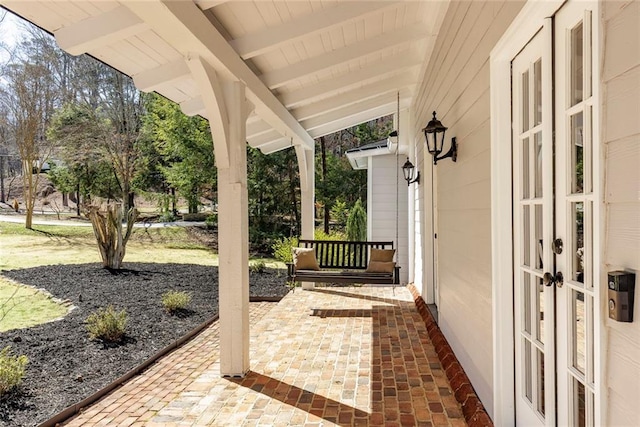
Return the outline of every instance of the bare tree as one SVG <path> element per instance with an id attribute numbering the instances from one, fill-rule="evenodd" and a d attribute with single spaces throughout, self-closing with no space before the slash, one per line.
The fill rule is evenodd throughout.
<path id="1" fill-rule="evenodd" d="M 49 158 L 54 145 L 48 143 L 45 137 L 45 130 L 48 116 L 52 110 L 54 93 L 51 83 L 49 71 L 40 64 L 27 61 L 21 61 L 8 67 L 4 77 L 8 86 L 1 91 L 1 101 L 9 113 L 8 121 L 13 133 L 22 164 L 22 171 L 24 194 L 24 201 L 26 212 L 25 227 L 31 229 L 39 179 L 42 168 Z"/>

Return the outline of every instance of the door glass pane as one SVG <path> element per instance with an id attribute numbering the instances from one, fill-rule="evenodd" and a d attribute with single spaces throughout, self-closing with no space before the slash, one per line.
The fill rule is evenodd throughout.
<path id="1" fill-rule="evenodd" d="M 524 343 L 524 367 L 523 372 L 524 374 L 525 396 L 529 402 L 533 402 L 532 395 L 532 375 L 531 346 L 531 342 L 527 339 L 523 337 Z"/>
<path id="2" fill-rule="evenodd" d="M 585 149 L 589 151 L 586 158 L 585 165 L 587 172 L 584 176 L 586 181 L 585 184 L 586 189 L 585 192 L 590 193 L 593 191 L 593 183 L 592 179 L 593 171 L 593 109 L 590 105 L 587 109 L 587 118 L 589 125 L 588 127 L 589 131 L 589 136 L 588 142 L 585 146 Z"/>
<path id="3" fill-rule="evenodd" d="M 544 353 L 538 349 L 536 352 L 537 357 L 538 379 L 538 410 L 543 416 L 545 413 L 545 381 L 544 358 Z"/>
<path id="4" fill-rule="evenodd" d="M 587 338 L 588 360 L 588 367 L 589 373 L 588 377 L 591 384 L 594 384 L 594 343 L 594 300 L 592 296 L 587 296 L 587 312 L 590 320 L 588 323 L 588 334 Z"/>
<path id="5" fill-rule="evenodd" d="M 540 59 L 534 63 L 534 108 L 534 126 L 541 124 L 542 120 L 542 69 L 541 65 L 542 60 Z"/>
<path id="6" fill-rule="evenodd" d="M 585 389 L 584 385 L 574 378 L 573 381 L 573 397 L 574 419 L 573 425 L 579 427 L 586 427 L 586 410 Z"/>
<path id="7" fill-rule="evenodd" d="M 582 256 L 578 252 L 578 260 L 581 264 L 586 287 L 592 289 L 594 285 L 593 274 L 593 202 L 587 202 L 588 210 L 583 217 L 585 222 L 584 227 L 586 234 L 585 238 L 582 240 L 586 240 Z"/>
<path id="8" fill-rule="evenodd" d="M 523 299 L 523 315 L 524 317 L 523 321 L 524 327 L 524 331 L 530 334 L 531 332 L 531 278 L 529 273 L 524 273 L 523 288 Z"/>
<path id="9" fill-rule="evenodd" d="M 542 186 L 542 133 L 538 132 L 534 135 L 535 163 L 535 167 L 534 171 L 535 175 L 535 197 L 542 197 L 543 193 Z"/>
<path id="10" fill-rule="evenodd" d="M 572 106 L 583 100 L 583 24 L 582 22 L 571 30 L 571 47 L 570 54 L 571 68 L 570 105 Z"/>
<path id="11" fill-rule="evenodd" d="M 522 241 L 523 265 L 527 266 L 531 266 L 530 247 L 531 247 L 530 240 L 530 206 L 526 204 L 523 208 L 523 214 Z"/>
<path id="12" fill-rule="evenodd" d="M 522 109 L 521 107 L 522 114 L 521 119 L 522 123 L 522 127 L 521 131 L 523 132 L 529 129 L 529 72 L 525 71 L 522 75 Z"/>
<path id="13" fill-rule="evenodd" d="M 592 36 L 591 31 L 587 31 L 585 35 L 584 34 L 585 39 L 586 57 L 587 61 L 593 58 L 592 40 Z M 585 95 L 585 99 L 589 98 L 593 94 L 592 87 L 592 67 L 587 67 L 588 71 L 585 77 L 586 82 Z M 587 21 L 589 30 L 593 29 L 592 28 L 592 17 L 590 12 L 587 12 Z"/>
<path id="14" fill-rule="evenodd" d="M 540 342 L 544 343 L 544 291 L 545 287 L 543 283 L 542 278 L 537 278 L 537 293 L 538 299 L 537 303 L 538 323 L 537 337 Z"/>
<path id="15" fill-rule="evenodd" d="M 522 145 L 522 199 L 528 199 L 530 196 L 530 181 L 529 177 L 530 173 L 530 167 L 529 138 L 524 138 Z"/>
<path id="16" fill-rule="evenodd" d="M 573 329 L 572 333 L 573 339 L 573 366 L 583 374 L 586 372 L 586 356 L 585 352 L 586 346 L 585 304 L 585 294 L 576 290 L 572 290 L 572 321 Z"/>
<path id="17" fill-rule="evenodd" d="M 535 238 L 534 242 L 535 248 L 535 268 L 543 271 L 543 247 L 544 247 L 542 235 L 543 229 L 543 206 L 540 204 L 535 204 Z"/>
<path id="18" fill-rule="evenodd" d="M 571 204 L 572 210 L 572 221 L 573 225 L 572 236 L 573 241 L 572 244 L 572 248 L 574 251 L 572 258 L 572 280 L 582 283 L 584 283 L 584 202 L 576 202 Z"/>
<path id="19" fill-rule="evenodd" d="M 572 150 L 571 159 L 572 181 L 572 193 L 583 193 L 584 181 L 584 149 L 583 126 L 583 113 L 581 112 L 571 117 L 571 144 Z"/>

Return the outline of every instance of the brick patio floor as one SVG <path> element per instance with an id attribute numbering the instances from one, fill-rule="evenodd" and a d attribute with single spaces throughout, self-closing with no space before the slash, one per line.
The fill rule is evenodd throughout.
<path id="1" fill-rule="evenodd" d="M 466 426 L 460 406 L 455 398 L 409 291 L 402 287 L 341 287 L 292 292 L 279 303 L 251 303 L 251 370 L 244 379 L 226 379 L 219 376 L 219 354 L 218 325 L 214 324 L 197 337 L 68 422 L 68 426 L 347 426 Z"/>

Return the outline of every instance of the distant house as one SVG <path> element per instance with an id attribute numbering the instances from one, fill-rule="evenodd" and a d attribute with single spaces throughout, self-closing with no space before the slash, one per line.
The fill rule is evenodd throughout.
<path id="1" fill-rule="evenodd" d="M 397 145 L 391 146 L 386 139 L 348 150 L 345 154 L 354 169 L 367 169 L 367 240 L 372 241 L 393 241 L 396 249 L 396 261 L 400 268 L 400 283 L 407 283 L 409 279 L 408 226 L 407 184 L 403 177 L 401 169 L 406 157 L 397 153 Z"/>

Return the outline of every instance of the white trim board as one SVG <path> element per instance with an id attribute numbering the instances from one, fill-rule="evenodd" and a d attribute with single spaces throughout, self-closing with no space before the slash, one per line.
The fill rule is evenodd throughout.
<path id="1" fill-rule="evenodd" d="M 551 0 L 543 2 L 529 1 L 523 8 L 491 52 L 490 62 L 491 126 L 491 189 L 492 263 L 493 355 L 494 377 L 493 381 L 494 399 L 493 421 L 495 425 L 506 426 L 515 425 L 514 368 L 513 292 L 512 199 L 511 98 L 511 61 L 528 41 L 542 28 L 545 18 L 553 15 L 563 4 L 565 0 Z"/>

